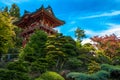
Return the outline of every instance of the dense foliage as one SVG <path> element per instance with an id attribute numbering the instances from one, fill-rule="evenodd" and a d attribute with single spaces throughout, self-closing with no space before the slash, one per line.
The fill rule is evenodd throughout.
<path id="1" fill-rule="evenodd" d="M 7 53 L 7 52 L 10 46 L 11 47 L 12 47 L 14 42 L 13 41 L 13 37 L 15 36 L 15 32 L 13 31 L 14 27 L 14 25 L 12 25 L 11 21 L 11 17 L 6 13 L 0 12 L 0 54 Z"/>
<path id="2" fill-rule="evenodd" d="M 0 69 L 0 80 L 31 80 L 27 74 L 25 73 L 13 70 L 4 69 Z"/>

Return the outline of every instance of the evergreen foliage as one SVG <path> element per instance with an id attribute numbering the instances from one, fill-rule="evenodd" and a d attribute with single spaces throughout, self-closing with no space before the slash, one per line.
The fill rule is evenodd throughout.
<path id="1" fill-rule="evenodd" d="M 120 79 L 120 66 L 114 66 L 106 64 L 102 64 L 101 67 L 101 69 L 109 72 L 110 74 L 110 78 L 118 80 Z"/>
<path id="2" fill-rule="evenodd" d="M 90 61 L 92 62 L 88 64 L 88 72 L 89 74 L 97 72 L 100 70 L 100 64 L 94 61 Z"/>
<path id="3" fill-rule="evenodd" d="M 8 68 L 6 69 L 13 70 L 20 72 L 29 72 L 29 66 L 28 68 L 29 64 L 29 63 L 24 61 L 18 60 L 20 61 L 9 62 L 6 67 Z"/>
<path id="4" fill-rule="evenodd" d="M 85 37 L 85 33 L 84 30 L 83 30 L 78 27 L 75 32 L 75 36 L 77 39 L 77 41 L 81 42 L 83 40 L 81 39 Z"/>
<path id="5" fill-rule="evenodd" d="M 8 13 L 8 6 L 6 6 L 3 11 L 4 12 Z"/>
<path id="6" fill-rule="evenodd" d="M 72 72 L 67 75 L 68 78 L 72 78 L 76 80 L 107 80 L 109 77 L 109 73 L 105 71 L 98 71 L 97 73 L 91 74 L 80 73 Z"/>
<path id="7" fill-rule="evenodd" d="M 0 69 L 0 80 L 31 80 L 27 74 L 22 72 L 19 72 L 14 70 Z"/>
<path id="8" fill-rule="evenodd" d="M 47 34 L 46 34 L 42 31 L 36 31 L 31 37 L 28 43 L 28 45 L 27 43 L 24 49 L 23 49 L 19 56 L 19 58 L 25 61 L 29 62 L 30 66 L 29 65 L 30 69 L 30 72 L 38 72 L 42 73 L 46 71 L 48 68 L 48 62 L 49 62 L 45 57 L 45 49 L 44 51 L 45 47 L 45 44 L 47 40 Z"/>
<path id="9" fill-rule="evenodd" d="M 19 18 L 20 16 L 20 10 L 18 6 L 14 3 L 14 5 L 13 3 L 9 11 L 9 12 L 12 17 L 16 17 Z"/>

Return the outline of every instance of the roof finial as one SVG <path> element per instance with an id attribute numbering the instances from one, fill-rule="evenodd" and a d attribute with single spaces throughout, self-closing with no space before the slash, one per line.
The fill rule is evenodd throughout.
<path id="1" fill-rule="evenodd" d="M 44 9 L 44 5 L 42 3 L 41 9 Z"/>
<path id="2" fill-rule="evenodd" d="M 51 8 L 51 6 L 49 4 L 47 8 Z"/>
<path id="3" fill-rule="evenodd" d="M 30 12 L 26 10 L 24 10 L 24 14 L 29 14 Z"/>

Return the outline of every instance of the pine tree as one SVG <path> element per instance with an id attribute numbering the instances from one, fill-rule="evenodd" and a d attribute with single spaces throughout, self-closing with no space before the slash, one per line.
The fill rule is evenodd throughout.
<path id="1" fill-rule="evenodd" d="M 85 33 L 84 30 L 83 30 L 78 27 L 75 32 L 75 37 L 78 39 L 76 40 L 81 42 L 82 40 L 81 39 L 85 37 Z"/>
<path id="2" fill-rule="evenodd" d="M 0 57 L 1 57 L 3 53 L 7 53 L 9 46 L 10 48 L 13 44 L 13 38 L 15 34 L 13 30 L 14 28 L 15 27 L 11 24 L 11 20 L 7 13 L 4 13 L 0 12 Z"/>
<path id="3" fill-rule="evenodd" d="M 6 6 L 3 11 L 3 12 L 7 12 L 8 14 L 8 6 Z"/>
<path id="4" fill-rule="evenodd" d="M 9 12 L 11 13 L 9 14 L 13 17 L 15 17 L 19 18 L 20 16 L 20 11 L 19 7 L 15 4 L 12 4 L 12 5 Z"/>

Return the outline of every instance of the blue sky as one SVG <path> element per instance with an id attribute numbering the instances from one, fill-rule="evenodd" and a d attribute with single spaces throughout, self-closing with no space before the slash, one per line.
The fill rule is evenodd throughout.
<path id="1" fill-rule="evenodd" d="M 52 8 L 54 13 L 55 13 L 56 17 L 60 19 L 65 21 L 67 23 L 57 28 L 57 30 L 65 35 L 72 36 L 74 39 L 74 32 L 77 27 L 79 27 L 84 30 L 87 37 L 88 38 L 84 39 L 83 44 L 84 42 L 88 42 L 90 41 L 89 38 L 97 35 L 102 36 L 107 34 L 108 35 L 113 33 L 117 35 L 118 36 L 120 36 L 120 0 L 0 0 L 0 7 L 9 6 L 13 3 L 15 3 L 20 7 L 21 11 L 21 15 L 23 14 L 24 10 L 29 10 L 27 11 L 33 12 L 37 9 L 41 7 L 42 3 L 46 8 L 49 4 Z"/>

